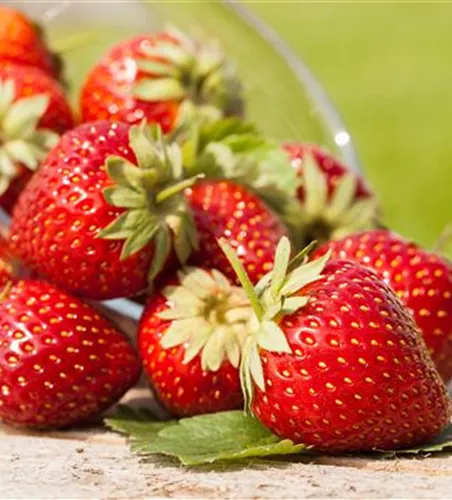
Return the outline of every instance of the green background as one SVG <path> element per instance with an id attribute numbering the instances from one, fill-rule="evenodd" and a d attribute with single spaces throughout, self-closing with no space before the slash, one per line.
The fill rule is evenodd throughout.
<path id="1" fill-rule="evenodd" d="M 281 3 L 249 4 L 251 8 L 275 28 L 308 64 L 326 88 L 350 130 L 367 175 L 382 200 L 387 223 L 395 229 L 426 244 L 431 244 L 445 225 L 452 220 L 451 196 L 452 178 L 452 4 L 361 3 Z"/>

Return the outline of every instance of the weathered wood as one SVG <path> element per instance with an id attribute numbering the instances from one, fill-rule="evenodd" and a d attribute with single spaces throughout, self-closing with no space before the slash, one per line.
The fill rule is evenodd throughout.
<path id="1" fill-rule="evenodd" d="M 442 454 L 427 458 L 375 459 L 368 458 L 318 457 L 311 459 L 264 461 L 187 469 L 180 466 L 177 462 L 161 457 L 154 457 L 149 460 L 140 459 L 129 452 L 124 438 L 100 428 L 50 433 L 24 433 L 15 429 L 0 428 L 0 498 L 136 498 L 151 497 L 228 498 L 452 498 L 452 456 Z M 129 398 L 135 399 L 143 394 L 142 390 L 130 393 Z"/>

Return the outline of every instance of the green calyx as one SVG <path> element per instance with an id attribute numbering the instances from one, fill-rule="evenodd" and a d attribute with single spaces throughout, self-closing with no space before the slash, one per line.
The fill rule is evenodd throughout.
<path id="1" fill-rule="evenodd" d="M 186 268 L 178 273 L 180 285 L 166 288 L 163 292 L 172 306 L 160 313 L 158 317 L 171 321 L 171 325 L 161 339 L 162 346 L 166 349 L 185 344 L 185 354 L 183 362 L 188 363 L 200 354 L 202 369 L 208 371 L 218 371 L 224 360 L 228 360 L 232 365 L 238 368 L 242 355 L 243 348 L 246 340 L 252 330 L 255 319 L 251 305 L 243 289 L 239 287 L 231 285 L 227 278 L 218 271 L 212 270 L 208 272 L 199 268 Z"/>
<path id="2" fill-rule="evenodd" d="M 59 139 L 58 134 L 48 129 L 39 128 L 38 123 L 48 108 L 49 102 L 49 96 L 42 94 L 15 100 L 16 92 L 13 80 L 0 80 L 0 196 L 7 190 L 11 182 L 19 173 L 19 167 L 24 166 L 34 172 L 50 150 L 56 145 Z"/>
<path id="3" fill-rule="evenodd" d="M 192 175 L 203 173 L 208 179 L 231 180 L 248 187 L 254 191 L 287 222 L 285 215 L 297 210 L 288 208 L 296 202 L 296 174 L 286 154 L 277 143 L 270 140 L 260 133 L 254 125 L 234 117 L 214 119 L 199 115 L 191 104 L 187 103 L 184 107 L 186 116 L 191 118 L 181 122 L 171 137 L 181 145 L 184 168 Z"/>
<path id="4" fill-rule="evenodd" d="M 330 251 L 318 259 L 310 262 L 306 262 L 306 257 L 312 246 L 307 247 L 297 255 L 294 259 L 290 260 L 291 248 L 288 238 L 284 237 L 279 242 L 276 252 L 273 270 L 265 276 L 253 287 L 238 257 L 224 239 L 220 240 L 219 244 L 235 271 L 251 304 L 257 320 L 255 329 L 247 338 L 240 368 L 241 381 L 247 410 L 253 398 L 254 383 L 260 390 L 265 391 L 265 383 L 263 369 L 260 354 L 261 350 L 279 353 L 292 353 L 285 334 L 279 325 L 282 317 L 294 313 L 309 303 L 309 296 L 300 293 L 306 286 L 322 278 L 322 272 L 330 257 Z"/>
<path id="5" fill-rule="evenodd" d="M 148 127 L 145 123 L 130 128 L 129 143 L 137 159 L 137 166 L 118 156 L 112 156 L 107 159 L 106 170 L 113 184 L 103 190 L 104 197 L 107 203 L 113 206 L 125 209 L 122 214 L 98 234 L 99 238 L 118 240 L 124 240 L 121 256 L 123 260 L 136 253 L 153 241 L 154 247 L 153 258 L 149 270 L 148 278 L 151 283 L 162 269 L 173 247 L 180 263 L 185 264 L 193 248 L 197 248 L 197 235 L 192 215 L 185 202 L 184 190 L 196 182 L 197 176 L 187 179 L 183 177 L 182 159 L 179 147 L 175 144 L 166 144 L 159 127 Z"/>
<path id="6" fill-rule="evenodd" d="M 242 114 L 241 85 L 231 64 L 215 42 L 197 43 L 176 28 L 171 28 L 165 32 L 171 39 L 160 39 L 152 46 L 144 50 L 146 58 L 136 60 L 138 68 L 145 76 L 133 87 L 133 93 L 136 98 L 147 101 L 167 101 L 171 100 L 180 101 L 191 100 L 196 106 L 205 107 L 207 112 L 211 107 L 219 111 L 221 115 Z"/>
<path id="7" fill-rule="evenodd" d="M 294 224 L 298 226 L 298 232 L 308 241 L 317 240 L 321 242 L 331 239 L 339 239 L 350 233 L 371 229 L 376 227 L 378 220 L 378 206 L 374 197 L 356 199 L 356 193 L 358 178 L 351 172 L 341 177 L 336 185 L 332 197 L 328 196 L 328 183 L 327 176 L 321 169 L 312 155 L 308 154 L 303 157 L 303 174 L 301 184 L 305 193 L 305 198 L 302 204 L 288 216 Z"/>

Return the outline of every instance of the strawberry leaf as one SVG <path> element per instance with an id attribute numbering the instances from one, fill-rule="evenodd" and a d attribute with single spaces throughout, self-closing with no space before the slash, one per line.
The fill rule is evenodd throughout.
<path id="1" fill-rule="evenodd" d="M 230 411 L 185 418 L 178 421 L 158 422 L 144 419 L 144 415 L 122 407 L 117 414 L 106 420 L 106 425 L 117 432 L 128 435 L 131 443 L 132 450 L 144 455 L 153 454 L 161 454 L 178 458 L 185 465 L 197 465 L 226 460 L 237 460 L 245 458 L 295 454 L 302 452 L 306 449 L 304 445 L 295 445 L 291 440 L 282 440 L 274 435 L 254 418 L 246 415 L 241 411 Z"/>

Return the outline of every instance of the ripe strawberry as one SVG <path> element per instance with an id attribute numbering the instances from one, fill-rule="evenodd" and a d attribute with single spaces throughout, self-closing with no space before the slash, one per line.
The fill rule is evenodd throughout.
<path id="1" fill-rule="evenodd" d="M 176 146 L 166 146 L 158 129 L 150 130 L 143 125 L 133 127 L 115 122 L 97 122 L 82 125 L 64 135 L 23 192 L 14 211 L 11 230 L 11 247 L 28 267 L 54 282 L 73 292 L 94 299 L 105 299 L 136 294 L 145 288 L 166 265 L 174 250 L 181 263 L 186 260 L 195 242 L 194 228 L 189 211 L 186 206 L 183 191 L 193 180 L 180 180 L 182 173 L 180 153 Z"/>
<path id="2" fill-rule="evenodd" d="M 217 243 L 218 238 L 224 237 L 237 252 L 253 283 L 255 283 L 272 268 L 274 254 L 278 240 L 288 232 L 281 221 L 266 205 L 260 198 L 246 188 L 231 181 L 205 181 L 200 182 L 187 190 L 187 198 L 193 213 L 199 237 L 199 247 L 192 255 L 190 262 L 204 267 L 217 269 L 230 279 L 236 282 L 237 278 L 232 268 Z"/>
<path id="3" fill-rule="evenodd" d="M 2 66 L 7 62 L 34 67 L 46 72 L 50 76 L 57 78 L 61 69 L 59 59 L 51 53 L 45 42 L 42 30 L 22 13 L 4 5 L 0 5 L 0 62 Z"/>
<path id="4" fill-rule="evenodd" d="M 243 405 L 238 368 L 243 344 L 250 328 L 249 324 L 252 312 L 248 299 L 240 287 L 233 286 L 227 278 L 215 269 L 186 268 L 177 275 L 163 291 L 152 296 L 149 300 L 139 327 L 138 343 L 144 368 L 159 399 L 172 414 L 184 416 L 235 409 Z"/>
<path id="5" fill-rule="evenodd" d="M 30 67 L 0 64 L 0 206 L 10 211 L 20 193 L 50 149 L 58 142 L 60 134 L 71 128 L 74 124 L 71 109 L 62 89 L 57 82 L 38 69 Z"/>
<path id="6" fill-rule="evenodd" d="M 373 194 L 366 185 L 361 175 L 343 164 L 317 146 L 306 144 L 293 143 L 283 145 L 290 158 L 300 180 L 300 184 L 297 191 L 297 196 L 303 207 L 300 217 L 299 226 L 306 244 L 314 240 L 322 242 L 342 237 L 349 233 L 375 227 L 378 217 L 377 203 Z"/>
<path id="7" fill-rule="evenodd" d="M 8 243 L 7 239 L 0 233 L 0 289 L 2 289 L 8 282 L 12 280 L 13 274 L 13 259 Z"/>
<path id="8" fill-rule="evenodd" d="M 1 324 L 0 337 L 0 419 L 7 424 L 40 428 L 71 426 L 96 416 L 117 401 L 138 380 L 140 369 L 138 358 L 126 337 L 111 323 L 96 312 L 91 306 L 44 282 L 32 281 L 20 281 L 5 290 L 0 305 Z"/>
<path id="9" fill-rule="evenodd" d="M 287 240 L 282 240 L 276 253 L 274 270 L 253 289 L 233 251 L 222 242 L 223 247 L 240 275 L 259 323 L 244 349 L 244 361 L 242 365 L 242 383 L 254 414 L 273 432 L 282 437 L 306 444 L 330 453 L 379 449 L 395 449 L 419 444 L 437 435 L 449 422 L 450 410 L 446 390 L 410 315 L 392 290 L 369 269 L 347 261 L 328 261 L 329 253 L 302 266 L 292 265 L 288 268 L 290 246 Z"/>
<path id="10" fill-rule="evenodd" d="M 452 378 L 452 265 L 439 255 L 429 252 L 391 232 L 383 230 L 374 230 L 353 235 L 318 249 L 319 255 L 331 248 L 334 257 L 358 262 L 371 268 L 392 287 L 402 301 L 410 310 L 423 335 L 425 341 L 439 372 L 446 382 Z"/>
<path id="11" fill-rule="evenodd" d="M 184 107 L 180 105 L 190 100 L 195 103 L 203 113 L 219 115 L 240 114 L 242 106 L 239 83 L 233 72 L 230 64 L 217 46 L 211 43 L 198 44 L 179 31 L 171 30 L 151 36 L 145 35 L 122 42 L 111 50 L 94 68 L 89 75 L 82 90 L 80 104 L 82 122 L 108 119 L 121 121 L 131 124 L 140 123 L 143 119 L 160 124 L 165 133 L 173 130 L 178 120 L 182 118 Z"/>

